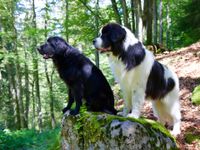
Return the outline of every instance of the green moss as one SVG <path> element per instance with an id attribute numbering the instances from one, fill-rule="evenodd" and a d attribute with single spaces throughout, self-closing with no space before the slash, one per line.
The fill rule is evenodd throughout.
<path id="1" fill-rule="evenodd" d="M 192 93 L 192 98 L 191 96 L 192 103 L 197 104 L 195 105 L 200 105 L 200 85 L 196 87 Z"/>
<path id="2" fill-rule="evenodd" d="M 190 144 L 194 141 L 198 141 L 200 145 L 200 135 L 196 135 L 192 133 L 186 133 L 185 135 L 185 139 L 186 143 L 189 143 Z"/>
<path id="3" fill-rule="evenodd" d="M 110 122 L 115 119 L 117 119 L 121 121 L 125 121 L 129 120 L 131 121 L 140 123 L 140 124 L 144 125 L 145 128 L 146 126 L 146 130 L 147 128 L 150 135 L 155 134 L 151 132 L 153 131 L 152 130 L 156 131 L 160 131 L 165 135 L 167 136 L 165 137 L 169 137 L 172 141 L 175 141 L 174 137 L 172 137 L 172 136 L 168 130 L 161 124 L 158 122 L 151 120 L 143 118 L 141 118 L 137 119 L 128 117 L 128 118 L 123 117 L 119 116 L 108 116 L 107 119 L 111 121 Z"/>
<path id="4" fill-rule="evenodd" d="M 138 119 L 121 117 L 122 116 L 116 116 L 103 113 L 93 113 L 87 112 L 85 107 L 82 107 L 80 111 L 80 116 L 79 114 L 78 118 L 74 119 L 73 124 L 74 124 L 73 128 L 79 136 L 79 141 L 89 144 L 93 143 L 95 146 L 96 141 L 104 141 L 105 137 L 103 137 L 107 135 L 107 129 L 106 127 L 110 125 L 113 120 L 118 120 L 122 122 L 125 121 L 130 120 L 128 121 L 136 122 L 143 125 L 147 131 L 150 137 L 152 136 L 153 137 L 157 131 L 162 133 L 164 137 L 166 137 L 172 139 L 170 140 L 175 142 L 175 140 L 164 126 L 157 122 L 152 120 L 142 118 Z M 154 146 L 157 141 L 156 139 L 150 143 Z M 98 129 L 101 128 L 101 130 Z"/>

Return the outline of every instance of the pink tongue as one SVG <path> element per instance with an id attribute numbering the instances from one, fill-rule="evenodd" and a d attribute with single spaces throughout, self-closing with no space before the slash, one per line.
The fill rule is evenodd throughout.
<path id="1" fill-rule="evenodd" d="M 98 49 L 102 52 L 105 52 L 110 50 L 110 47 L 106 48 L 102 48 Z"/>

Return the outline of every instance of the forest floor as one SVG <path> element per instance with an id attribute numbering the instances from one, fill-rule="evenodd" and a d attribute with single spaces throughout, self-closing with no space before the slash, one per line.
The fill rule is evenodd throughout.
<path id="1" fill-rule="evenodd" d="M 198 140 L 193 141 L 189 142 L 186 138 L 192 135 L 193 136 L 200 136 L 200 105 L 196 106 L 192 104 L 191 99 L 192 92 L 197 85 L 200 85 L 200 42 L 199 42 L 190 46 L 171 52 L 167 52 L 163 54 L 158 54 L 156 57 L 157 60 L 162 63 L 168 66 L 177 73 L 178 76 L 180 81 L 180 96 L 181 112 L 182 116 L 181 123 L 181 134 L 177 136 L 176 140 L 178 145 L 181 150 L 200 150 L 200 139 Z M 146 102 L 142 111 L 143 115 L 149 118 L 153 115 L 152 109 L 151 108 L 151 104 L 148 102 Z"/>

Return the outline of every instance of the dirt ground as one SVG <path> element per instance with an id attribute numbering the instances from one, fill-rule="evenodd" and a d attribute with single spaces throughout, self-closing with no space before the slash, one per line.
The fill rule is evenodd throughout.
<path id="1" fill-rule="evenodd" d="M 185 138 L 188 133 L 190 133 L 193 135 L 200 135 L 200 106 L 196 106 L 192 104 L 191 99 L 192 92 L 195 87 L 196 86 L 200 84 L 200 42 L 199 42 L 187 47 L 186 47 L 174 52 L 165 52 L 164 54 L 160 54 L 156 56 L 156 59 L 160 62 L 168 66 L 177 73 L 180 81 L 180 95 L 181 111 L 182 117 L 181 130 L 181 134 L 176 138 L 177 142 L 178 145 L 181 150 L 200 150 L 200 142 L 195 141 L 191 143 L 186 142 L 186 138 Z M 147 117 L 148 118 L 153 115 L 150 102 L 146 102 L 142 111 L 143 115 Z"/>

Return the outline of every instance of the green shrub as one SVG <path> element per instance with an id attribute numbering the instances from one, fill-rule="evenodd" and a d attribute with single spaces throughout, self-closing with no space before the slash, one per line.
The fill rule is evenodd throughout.
<path id="1" fill-rule="evenodd" d="M 197 104 L 195 105 L 199 105 L 200 103 L 200 85 L 196 87 L 192 93 L 192 98 L 191 96 L 192 103 Z"/>
<path id="2" fill-rule="evenodd" d="M 59 144 L 60 138 L 60 130 L 58 127 L 57 129 L 51 130 L 46 130 L 41 133 L 35 130 L 22 130 L 12 131 L 6 130 L 0 131 L 0 150 L 26 150 L 49 150 L 47 149 L 55 150 L 60 148 L 60 142 Z"/>

